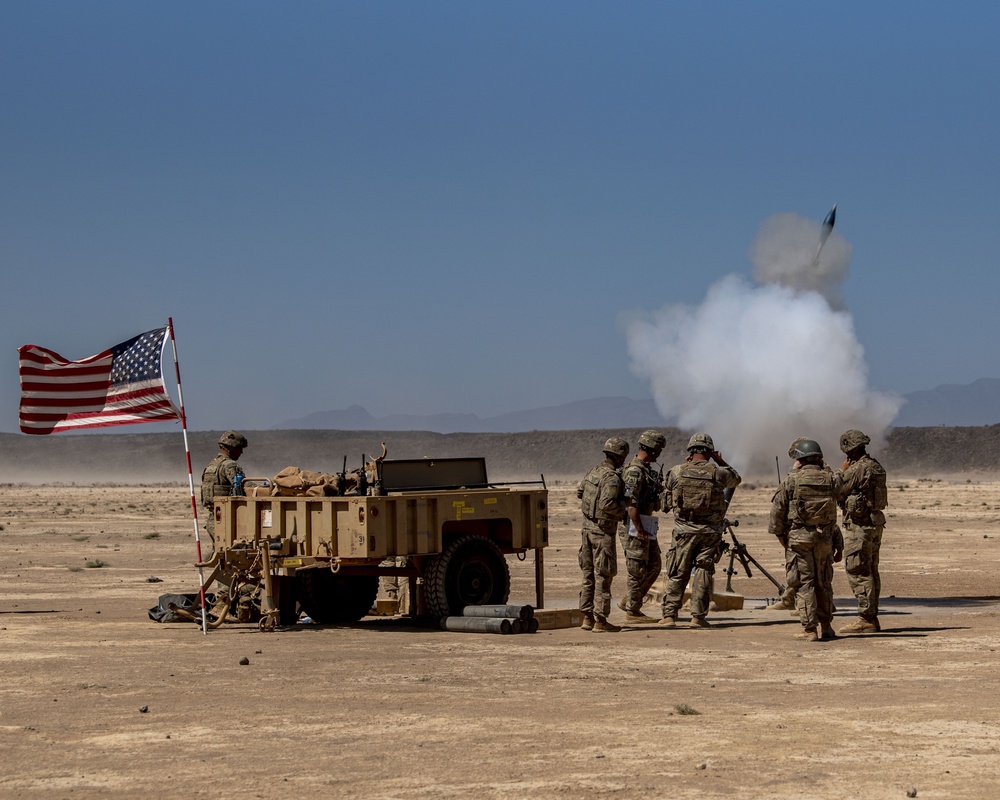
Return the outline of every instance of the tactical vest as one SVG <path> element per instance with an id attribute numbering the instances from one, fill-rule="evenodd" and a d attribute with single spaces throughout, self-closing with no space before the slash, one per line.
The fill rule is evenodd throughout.
<path id="1" fill-rule="evenodd" d="M 696 523 L 706 523 L 721 522 L 724 517 L 727 506 L 724 495 L 724 488 L 716 477 L 717 467 L 708 461 L 693 461 L 682 464 L 671 490 L 671 503 L 679 518 Z"/>
<path id="2" fill-rule="evenodd" d="M 833 474 L 828 468 L 818 469 L 800 468 L 791 472 L 789 478 L 793 484 L 793 492 L 789 509 L 789 518 L 794 527 L 822 527 L 837 522 L 837 507 L 833 483 Z"/>
<path id="3" fill-rule="evenodd" d="M 599 509 L 603 485 L 611 478 L 617 474 L 608 464 L 602 463 L 589 471 L 583 479 L 582 488 L 581 511 L 586 518 L 594 521 L 615 520 Z"/>
<path id="4" fill-rule="evenodd" d="M 888 506 L 886 477 L 886 472 L 879 462 L 865 454 L 862 459 L 865 476 L 861 486 L 847 498 L 845 505 L 845 515 L 851 522 L 863 525 L 872 523 L 872 512 L 880 512 Z"/>
<path id="5" fill-rule="evenodd" d="M 221 477 L 221 467 L 224 462 L 232 460 L 227 456 L 219 453 L 205 469 L 202 476 L 201 494 L 202 504 L 207 507 L 211 508 L 215 497 L 222 496 L 229 496 L 233 488 L 232 484 Z M 237 466 L 238 474 L 242 475 L 242 470 Z"/>
<path id="6" fill-rule="evenodd" d="M 623 479 L 626 485 L 626 491 L 640 514 L 649 515 L 660 510 L 660 493 L 663 489 L 656 473 L 640 459 L 636 456 L 623 473 Z M 630 473 L 638 472 L 641 477 L 633 487 L 629 487 Z"/>

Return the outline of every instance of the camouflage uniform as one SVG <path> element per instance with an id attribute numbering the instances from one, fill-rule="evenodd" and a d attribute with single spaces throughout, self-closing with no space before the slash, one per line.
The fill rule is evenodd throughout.
<path id="1" fill-rule="evenodd" d="M 735 489 L 741 482 L 741 476 L 730 466 L 718 466 L 707 460 L 691 460 L 675 466 L 668 472 L 664 494 L 664 509 L 673 511 L 673 533 L 671 545 L 665 557 L 667 584 L 662 606 L 663 620 L 676 618 L 683 601 L 684 590 L 691 579 L 690 611 L 693 619 L 703 621 L 708 613 L 714 586 L 715 565 L 720 555 L 725 514 L 728 505 L 723 495 L 724 489 Z M 683 485 L 690 475 L 711 486 L 707 511 L 692 512 L 683 508 Z"/>
<path id="2" fill-rule="evenodd" d="M 882 511 L 873 509 L 872 487 L 885 472 L 877 461 L 865 452 L 861 457 L 849 464 L 845 470 L 837 473 L 843 484 L 843 497 L 842 502 L 845 536 L 844 560 L 849 583 L 858 603 L 859 617 L 868 622 L 877 625 L 881 584 L 879 570 L 879 556 L 885 521 L 885 516 Z"/>
<path id="3" fill-rule="evenodd" d="M 584 615 L 606 623 L 611 607 L 611 583 L 617 572 L 617 556 L 614 535 L 618 521 L 625 515 L 624 489 L 618 469 L 611 458 L 607 458 L 588 472 L 578 488 L 577 497 L 582 500 L 584 517 L 581 535 L 582 540 L 579 555 L 579 563 L 583 576 L 579 607 Z M 595 590 L 598 596 L 595 601 Z"/>
<path id="4" fill-rule="evenodd" d="M 406 614 L 409 609 L 408 597 L 409 587 L 409 578 L 397 575 L 382 575 L 380 579 L 380 587 L 388 599 L 398 601 L 397 612 Z M 387 567 L 407 567 L 410 559 L 406 556 L 387 557 L 380 565 Z"/>
<path id="5" fill-rule="evenodd" d="M 780 537 L 787 537 L 787 557 L 792 560 L 799 579 L 799 614 L 805 633 L 816 633 L 817 625 L 822 627 L 824 634 L 832 635 L 833 577 L 833 560 L 836 530 L 836 504 L 841 492 L 839 478 L 825 466 L 809 463 L 793 468 L 779 486 L 772 500 L 769 528 L 769 532 Z M 824 512 L 829 519 L 820 523 L 811 523 L 799 492 L 802 486 L 810 487 L 819 496 L 823 496 L 832 513 Z"/>
<path id="6" fill-rule="evenodd" d="M 798 563 L 795 553 L 789 548 L 785 548 L 785 566 L 786 588 L 777 602 L 767 607 L 771 610 L 789 610 L 796 614 L 798 591 L 801 585 L 801 579 L 798 572 Z M 832 538 L 834 552 L 844 552 L 844 540 L 840 526 L 835 524 Z M 831 610 L 836 613 L 835 605 Z"/>
<path id="7" fill-rule="evenodd" d="M 244 477 L 242 467 L 227 452 L 223 451 L 216 455 L 203 472 L 201 491 L 202 505 L 207 509 L 205 526 L 208 534 L 208 553 L 202 552 L 203 559 L 208 560 L 214 553 L 215 547 L 214 524 L 215 520 L 214 507 L 214 497 L 231 496 L 237 477 Z M 229 443 L 242 448 L 246 446 L 246 439 L 233 431 L 228 431 L 220 440 L 220 447 Z M 237 444 L 242 440 L 242 445 Z"/>
<path id="8" fill-rule="evenodd" d="M 655 582 L 661 571 L 661 550 L 657 540 L 652 538 L 644 539 L 629 535 L 629 519 L 627 515 L 617 529 L 626 558 L 627 576 L 626 594 L 622 604 L 628 614 L 639 615 L 644 598 Z M 636 456 L 621 473 L 629 506 L 635 508 L 639 515 L 650 516 L 660 509 L 660 479 L 649 464 Z"/>

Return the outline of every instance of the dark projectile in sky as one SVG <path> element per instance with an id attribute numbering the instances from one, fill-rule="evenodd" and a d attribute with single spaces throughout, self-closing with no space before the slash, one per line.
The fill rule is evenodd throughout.
<path id="1" fill-rule="evenodd" d="M 825 218 L 823 222 L 823 227 L 824 235 L 827 237 L 834 227 L 835 226 L 837 205 L 835 204 Z"/>
<path id="2" fill-rule="evenodd" d="M 818 262 L 821 251 L 832 231 L 835 225 L 836 217 L 837 205 L 835 204 L 825 218 L 822 224 L 820 240 L 814 257 L 811 266 L 816 266 Z"/>

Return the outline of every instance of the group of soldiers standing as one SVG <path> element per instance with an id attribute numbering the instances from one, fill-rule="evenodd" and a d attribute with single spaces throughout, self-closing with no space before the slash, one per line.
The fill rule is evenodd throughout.
<path id="1" fill-rule="evenodd" d="M 727 463 L 707 433 L 696 433 L 689 439 L 686 459 L 663 474 L 652 469 L 667 442 L 659 431 L 647 430 L 638 438 L 638 452 L 625 467 L 630 448 L 625 438 L 611 437 L 602 448 L 606 458 L 586 474 L 577 491 L 584 519 L 579 561 L 583 576 L 580 603 L 585 631 L 616 632 L 621 628 L 609 621 L 612 580 L 618 572 L 616 534 L 625 554 L 627 575 L 626 592 L 618 605 L 625 613 L 626 626 L 655 623 L 675 628 L 685 589 L 690 581 L 690 628 L 707 628 L 716 564 L 722 556 L 725 517 L 732 494 L 741 481 L 739 473 Z M 795 636 L 812 641 L 837 637 L 831 625 L 833 609 L 833 564 L 845 558 L 849 582 L 858 602 L 859 617 L 840 632 L 866 633 L 879 631 L 878 604 L 880 592 L 879 553 L 887 505 L 885 471 L 865 450 L 871 439 L 856 429 L 843 433 L 839 445 L 847 458 L 836 472 L 824 464 L 821 447 L 814 439 L 796 438 L 788 452 L 794 463 L 773 497 L 768 529 L 785 548 L 787 593 L 772 608 L 797 609 L 803 627 Z M 667 579 L 660 620 L 642 613 L 643 600 L 665 567 Z M 672 513 L 673 527 L 670 546 L 662 560 L 658 534 L 658 511 Z M 842 509 L 845 534 L 837 523 L 837 508 Z"/>

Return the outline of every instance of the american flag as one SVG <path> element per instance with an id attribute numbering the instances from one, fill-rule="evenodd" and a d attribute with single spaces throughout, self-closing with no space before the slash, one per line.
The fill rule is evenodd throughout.
<path id="1" fill-rule="evenodd" d="M 168 329 L 164 327 L 141 334 L 91 357 L 76 361 L 69 361 L 53 351 L 32 344 L 19 347 L 19 370 L 21 389 L 19 423 L 22 433 L 39 434 L 167 420 L 180 419 L 180 414 L 167 395 L 162 373 L 162 353 Z"/>

